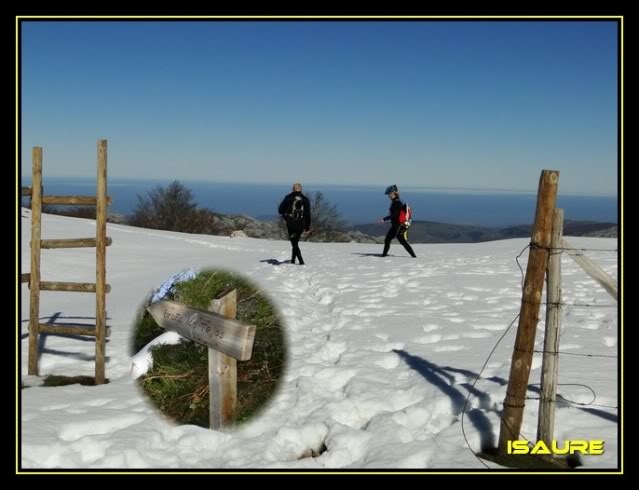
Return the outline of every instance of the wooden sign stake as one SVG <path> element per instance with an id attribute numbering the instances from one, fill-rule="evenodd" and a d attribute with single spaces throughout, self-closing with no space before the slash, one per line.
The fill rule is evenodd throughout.
<path id="1" fill-rule="evenodd" d="M 175 301 L 165 300 L 157 302 L 146 308 L 161 328 L 174 331 L 185 337 L 208 347 L 209 376 L 210 428 L 216 430 L 232 425 L 235 413 L 237 398 L 237 360 L 245 361 L 251 359 L 256 327 L 236 320 L 237 300 L 237 290 L 233 290 L 211 301 L 208 311 L 190 307 Z"/>

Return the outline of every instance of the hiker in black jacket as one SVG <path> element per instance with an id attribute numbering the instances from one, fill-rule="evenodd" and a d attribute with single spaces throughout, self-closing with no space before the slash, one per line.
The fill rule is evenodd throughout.
<path id="1" fill-rule="evenodd" d="M 386 236 L 382 257 L 386 257 L 388 253 L 392 239 L 396 237 L 410 255 L 415 258 L 416 256 L 411 246 L 407 241 L 407 236 L 408 228 L 400 223 L 399 219 L 403 204 L 400 199 L 398 189 L 396 185 L 392 185 L 386 189 L 385 194 L 388 195 L 391 200 L 391 205 L 389 209 L 390 213 L 389 215 L 379 220 L 378 223 L 382 223 L 391 220 L 391 227 Z"/>
<path id="2" fill-rule="evenodd" d="M 303 232 L 309 232 L 311 224 L 311 212 L 309 199 L 302 193 L 302 185 L 299 183 L 295 183 L 292 189 L 293 191 L 285 197 L 279 206 L 278 212 L 286 222 L 287 230 L 292 246 L 292 254 L 291 263 L 295 263 L 296 258 L 299 259 L 299 265 L 305 265 L 298 244 Z"/>

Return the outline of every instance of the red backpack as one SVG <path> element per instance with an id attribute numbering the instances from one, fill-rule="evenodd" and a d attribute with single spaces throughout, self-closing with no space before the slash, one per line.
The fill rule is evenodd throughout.
<path id="1" fill-rule="evenodd" d="M 412 209 L 408 204 L 404 203 L 400 211 L 399 217 L 399 221 L 400 225 L 402 225 L 407 228 L 410 227 L 412 218 Z"/>

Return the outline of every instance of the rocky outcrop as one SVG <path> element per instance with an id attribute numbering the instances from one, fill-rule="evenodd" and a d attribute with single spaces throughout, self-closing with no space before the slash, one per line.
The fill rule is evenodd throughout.
<path id="1" fill-rule="evenodd" d="M 249 216 L 243 215 L 238 216 L 214 214 L 212 233 L 217 235 L 234 236 L 242 236 L 237 233 L 242 232 L 246 236 L 252 238 L 284 240 L 288 240 L 288 235 L 283 221 L 260 221 Z M 365 234 L 359 231 L 332 231 L 330 232 L 313 232 L 303 235 L 302 241 L 322 242 L 363 243 L 383 243 L 383 239 L 376 238 Z"/>
<path id="2" fill-rule="evenodd" d="M 107 217 L 107 222 L 109 223 L 126 225 L 127 224 L 127 220 L 125 216 L 121 214 L 108 212 Z"/>
<path id="3" fill-rule="evenodd" d="M 312 233 L 306 237 L 306 241 L 317 242 L 327 242 L 350 243 L 384 243 L 384 237 L 374 237 L 363 233 L 359 231 L 334 231 L 328 232 Z"/>
<path id="4" fill-rule="evenodd" d="M 253 238 L 272 239 L 285 239 L 287 238 L 285 229 L 276 222 L 263 222 L 249 216 L 243 215 L 233 216 L 235 215 L 224 215 L 215 213 L 213 219 L 213 225 L 211 230 L 211 234 L 227 236 L 231 236 L 235 232 L 241 231 L 245 236 Z"/>

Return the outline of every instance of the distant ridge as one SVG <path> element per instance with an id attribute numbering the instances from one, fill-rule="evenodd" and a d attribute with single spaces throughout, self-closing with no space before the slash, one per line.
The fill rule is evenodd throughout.
<path id="1" fill-rule="evenodd" d="M 530 237 L 532 225 L 518 225 L 501 228 L 495 228 L 470 225 L 461 225 L 424 221 L 413 221 L 409 233 L 409 240 L 413 243 L 472 243 L 513 238 Z M 565 221 L 564 226 L 564 236 L 583 236 L 617 238 L 618 225 L 610 222 L 576 221 Z M 374 237 L 384 236 L 388 230 L 389 224 L 353 225 L 353 229 Z"/>
<path id="2" fill-rule="evenodd" d="M 409 241 L 413 243 L 472 243 L 526 237 L 530 237 L 532 225 L 516 225 L 503 228 L 497 228 L 468 225 L 462 225 L 425 221 L 413 221 L 409 233 Z M 234 231 L 243 231 L 248 237 L 270 239 L 287 240 L 287 235 L 279 216 L 262 215 L 259 220 L 246 215 L 229 215 L 212 212 L 211 229 L 204 231 L 204 234 L 231 236 Z M 304 240 L 323 242 L 341 242 L 382 243 L 389 228 L 389 223 L 354 225 L 343 230 L 326 233 L 318 233 L 304 236 Z M 618 234 L 618 224 L 609 222 L 579 221 L 569 221 L 564 222 L 564 236 L 575 236 L 617 238 Z M 81 209 L 62 210 L 51 208 L 44 212 L 55 214 L 93 219 Z M 119 224 L 127 224 L 127 218 L 121 214 L 109 213 L 108 222 Z"/>

